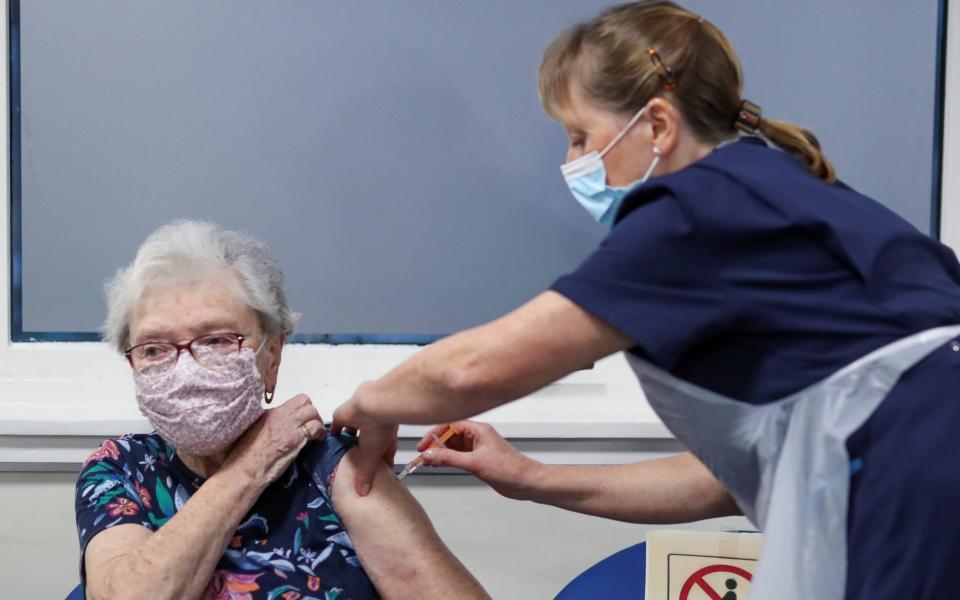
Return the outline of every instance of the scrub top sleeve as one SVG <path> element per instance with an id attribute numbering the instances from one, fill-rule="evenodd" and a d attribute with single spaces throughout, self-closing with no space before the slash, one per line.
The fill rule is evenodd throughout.
<path id="1" fill-rule="evenodd" d="M 722 284 L 719 266 L 725 259 L 688 220 L 669 194 L 660 190 L 657 198 L 641 205 L 620 220 L 600 246 L 576 271 L 557 280 L 550 288 L 632 339 L 636 345 L 632 351 L 646 356 L 663 368 L 670 369 L 687 349 L 721 330 L 736 317 L 736 296 Z"/>

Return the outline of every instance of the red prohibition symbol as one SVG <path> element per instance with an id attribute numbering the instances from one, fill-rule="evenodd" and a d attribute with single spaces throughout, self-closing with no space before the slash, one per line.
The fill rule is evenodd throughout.
<path id="1" fill-rule="evenodd" d="M 747 571 L 739 567 L 728 565 L 712 565 L 698 570 L 689 577 L 681 588 L 679 596 L 680 600 L 689 600 L 689 596 L 694 586 L 698 587 L 709 596 L 711 600 L 722 600 L 722 597 L 705 582 L 704 577 L 715 572 L 723 572 L 738 575 L 748 581 L 752 581 L 752 575 Z"/>

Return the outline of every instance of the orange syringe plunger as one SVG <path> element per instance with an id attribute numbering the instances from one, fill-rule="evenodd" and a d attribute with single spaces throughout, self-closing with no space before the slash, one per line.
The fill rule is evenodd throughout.
<path id="1" fill-rule="evenodd" d="M 434 434 L 434 441 L 430 444 L 429 448 L 445 447 L 445 442 L 460 431 L 451 425 L 439 437 Z M 398 475 L 398 479 L 401 479 L 415 470 L 424 464 L 426 452 L 420 454 L 404 467 L 404 468 Z"/>

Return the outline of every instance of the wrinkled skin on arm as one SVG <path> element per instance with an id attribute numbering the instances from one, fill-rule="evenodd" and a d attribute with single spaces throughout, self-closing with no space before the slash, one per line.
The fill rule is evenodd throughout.
<path id="1" fill-rule="evenodd" d="M 393 600 L 435 598 L 484 599 L 490 598 L 477 581 L 442 542 L 422 508 L 409 491 L 396 478 L 392 470 L 382 463 L 376 471 L 373 488 L 367 496 L 358 495 L 352 483 L 356 475 L 358 451 L 353 448 L 343 459 L 338 467 L 332 491 L 333 502 L 352 540 L 365 570 L 384 599 Z"/>

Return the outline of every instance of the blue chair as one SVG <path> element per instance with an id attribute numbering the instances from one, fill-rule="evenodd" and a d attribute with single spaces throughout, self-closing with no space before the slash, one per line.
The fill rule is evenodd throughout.
<path id="1" fill-rule="evenodd" d="M 84 595 L 83 587 L 78 585 L 75 589 L 71 591 L 69 595 L 67 596 L 66 600 L 85 600 Z"/>
<path id="2" fill-rule="evenodd" d="M 582 573 L 573 580 L 556 596 L 554 600 L 583 600 L 597 598 L 600 592 L 604 600 L 642 600 L 645 593 L 646 548 L 645 543 L 640 543 L 618 552 L 602 560 Z"/>

